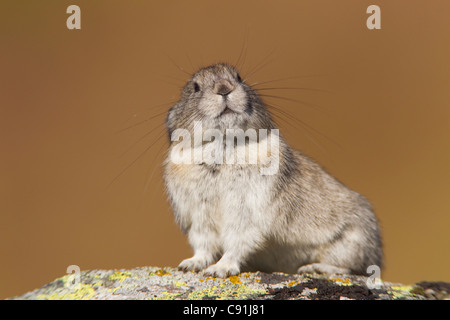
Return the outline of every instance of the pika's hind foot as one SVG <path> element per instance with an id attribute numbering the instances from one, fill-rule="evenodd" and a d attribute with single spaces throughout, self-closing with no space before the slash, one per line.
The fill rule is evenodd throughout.
<path id="1" fill-rule="evenodd" d="M 306 273 L 310 273 L 329 274 L 347 274 L 351 273 L 351 270 L 347 268 L 344 268 L 331 265 L 322 263 L 314 263 L 306 265 L 300 267 L 297 271 L 297 273 L 301 274 Z"/>

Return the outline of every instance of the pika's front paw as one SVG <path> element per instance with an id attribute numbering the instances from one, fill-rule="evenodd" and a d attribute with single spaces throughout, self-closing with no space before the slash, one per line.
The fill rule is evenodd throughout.
<path id="1" fill-rule="evenodd" d="M 206 275 L 215 277 L 224 278 L 231 276 L 237 275 L 241 272 L 240 271 L 239 267 L 236 265 L 218 262 L 219 263 L 214 264 L 207 268 L 204 272 Z"/>
<path id="2" fill-rule="evenodd" d="M 182 271 L 200 271 L 204 269 L 209 265 L 211 264 L 210 260 L 205 257 L 195 257 L 194 255 L 194 257 L 187 259 L 184 260 L 179 264 L 178 269 Z"/>

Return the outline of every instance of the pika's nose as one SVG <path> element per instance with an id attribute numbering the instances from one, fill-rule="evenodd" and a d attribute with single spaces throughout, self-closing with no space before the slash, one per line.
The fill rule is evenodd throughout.
<path id="1" fill-rule="evenodd" d="M 228 80 L 222 79 L 216 82 L 215 81 L 214 90 L 213 88 L 214 93 L 215 93 L 219 95 L 226 96 L 234 90 L 234 87 Z"/>

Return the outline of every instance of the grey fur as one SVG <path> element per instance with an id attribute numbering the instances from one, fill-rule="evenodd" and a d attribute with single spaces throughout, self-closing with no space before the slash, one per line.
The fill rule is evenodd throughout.
<path id="1" fill-rule="evenodd" d="M 381 238 L 377 220 L 368 201 L 362 196 L 346 187 L 326 172 L 317 164 L 300 152 L 289 147 L 280 135 L 280 156 L 278 173 L 274 175 L 261 175 L 259 171 L 261 164 L 228 165 L 186 164 L 174 164 L 168 157 L 165 162 L 165 184 L 176 222 L 187 235 L 194 252 L 194 256 L 181 262 L 179 268 L 183 270 L 204 270 L 207 274 L 223 277 L 245 271 L 285 272 L 289 273 L 304 272 L 365 274 L 369 265 L 382 266 L 383 255 Z M 255 91 L 240 79 L 235 68 L 226 64 L 217 64 L 199 70 L 187 83 L 182 91 L 181 100 L 169 110 L 166 123 L 170 137 L 174 129 L 183 128 L 193 133 L 193 121 L 202 121 L 204 129 L 215 128 L 225 132 L 226 128 L 259 129 L 277 129 L 269 112 Z"/>

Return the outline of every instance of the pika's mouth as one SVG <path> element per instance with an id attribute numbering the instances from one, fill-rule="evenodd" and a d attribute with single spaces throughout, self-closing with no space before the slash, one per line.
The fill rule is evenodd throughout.
<path id="1" fill-rule="evenodd" d="M 231 107 L 230 109 L 227 105 L 224 110 L 221 112 L 219 116 L 220 116 L 227 114 L 234 113 L 236 112 L 231 109 Z"/>
<path id="2" fill-rule="evenodd" d="M 234 113 L 233 109 L 232 111 L 228 106 L 226 108 L 225 106 L 225 110 L 224 108 L 220 115 L 222 115 L 230 113 Z"/>

